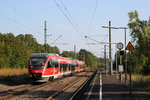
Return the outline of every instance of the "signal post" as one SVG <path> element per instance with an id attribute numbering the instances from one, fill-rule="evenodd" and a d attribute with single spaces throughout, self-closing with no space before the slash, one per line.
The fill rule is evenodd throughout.
<path id="1" fill-rule="evenodd" d="M 126 48 L 126 50 L 129 50 L 129 59 L 130 63 L 129 61 L 130 73 L 130 95 L 132 95 L 132 87 L 131 74 L 132 71 L 130 70 L 132 70 L 131 65 L 131 50 L 134 50 L 134 48 L 131 42 L 129 42 Z"/>

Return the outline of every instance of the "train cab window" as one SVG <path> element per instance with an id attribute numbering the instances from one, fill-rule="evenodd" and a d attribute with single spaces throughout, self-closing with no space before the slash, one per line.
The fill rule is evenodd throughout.
<path id="1" fill-rule="evenodd" d="M 43 69 L 44 66 L 47 59 L 46 58 L 38 57 L 32 57 L 34 58 L 30 58 L 30 64 L 32 69 L 38 70 Z"/>

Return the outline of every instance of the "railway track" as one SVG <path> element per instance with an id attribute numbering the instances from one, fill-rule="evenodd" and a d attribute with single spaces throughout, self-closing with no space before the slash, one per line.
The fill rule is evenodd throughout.
<path id="1" fill-rule="evenodd" d="M 57 81 L 58 81 L 58 79 L 50 82 L 49 82 L 38 85 L 34 85 L 30 84 L 23 86 L 12 89 L 6 90 L 7 91 L 2 91 L 0 95 L 0 100 L 4 100 L 11 97 L 22 94 L 29 91 L 39 88 L 43 86 L 51 84 Z"/>
<path id="2" fill-rule="evenodd" d="M 97 70 L 96 70 L 91 77 L 90 77 L 77 89 L 70 98 L 70 100 L 79 100 L 80 96 L 84 93 L 85 89 L 87 88 L 94 78 L 97 72 Z"/>
<path id="3" fill-rule="evenodd" d="M 11 100 L 11 97 L 13 100 L 13 97 L 17 97 L 24 94 L 37 89 L 42 87 L 49 86 L 54 83 L 55 84 L 59 84 L 57 83 L 62 84 L 63 84 L 63 81 L 61 81 L 65 79 L 68 77 L 62 77 L 62 78 L 54 80 L 50 82 L 45 83 L 38 85 L 34 85 L 30 84 L 23 86 L 12 89 L 8 89 L 10 90 L 0 92 L 0 100 L 4 100 L 9 98 Z M 76 77 L 76 78 L 72 80 L 73 81 L 74 80 L 76 80 L 76 81 L 74 81 L 73 83 L 71 81 L 68 83 L 65 85 L 63 86 L 66 88 L 61 88 L 61 91 L 57 92 L 56 91 L 54 95 L 54 92 L 52 96 L 51 94 L 51 97 L 48 96 L 45 98 L 49 97 L 47 98 L 52 98 L 57 95 L 61 93 L 71 86 L 71 84 L 70 83 L 72 83 L 73 86 L 73 84 L 74 84 L 78 81 L 77 80 L 79 80 L 81 80 L 81 78 Z M 86 74 L 86 72 L 83 73 Z M 74 77 L 73 75 L 72 77 Z"/>
<path id="4" fill-rule="evenodd" d="M 0 92 L 0 100 L 4 100 L 8 98 L 10 98 L 14 96 L 20 95 L 26 92 L 39 88 L 43 86 L 45 86 L 56 82 L 64 79 L 65 78 L 70 77 L 68 76 L 64 77 L 62 77 L 49 82 L 45 83 L 38 84 L 38 83 L 34 85 L 30 84 L 28 84 L 24 86 L 17 87 L 13 89 L 10 89 L 3 91 Z"/>
<path id="5" fill-rule="evenodd" d="M 66 100 L 64 99 L 71 100 L 78 100 L 78 99 L 82 93 L 83 93 L 86 88 L 90 83 L 95 75 L 97 71 L 98 70 L 94 71 L 94 72 L 89 78 L 85 79 L 84 78 L 86 77 L 81 77 L 79 78 L 75 81 L 62 89 L 48 97 L 46 100 L 50 100 L 54 99 L 55 100 L 55 99 L 60 100 L 58 99 L 63 100 L 63 99 Z M 82 81 L 81 80 L 83 80 L 85 81 L 81 83 L 83 84 L 79 84 L 81 85 L 76 89 L 75 90 L 70 96 L 67 97 L 69 98 L 64 98 L 60 96 L 60 97 L 57 98 L 57 96 L 61 95 L 63 92 L 66 92 L 66 90 L 72 87 L 77 87 L 74 85 L 78 83 Z M 61 96 L 66 96 L 68 95 L 64 95 L 64 94 Z"/>

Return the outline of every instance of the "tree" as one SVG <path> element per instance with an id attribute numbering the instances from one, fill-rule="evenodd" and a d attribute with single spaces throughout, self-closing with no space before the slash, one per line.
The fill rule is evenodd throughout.
<path id="1" fill-rule="evenodd" d="M 74 58 L 74 52 L 72 51 L 64 51 L 60 54 L 64 57 Z"/>
<path id="2" fill-rule="evenodd" d="M 150 61 L 149 63 L 150 57 L 150 50 L 149 52 L 150 46 L 150 17 L 149 20 L 141 20 L 140 21 L 139 16 L 137 11 L 133 11 L 128 13 L 129 17 L 129 21 L 128 25 L 130 29 L 131 33 L 132 41 L 135 45 L 135 49 L 136 50 L 132 51 L 132 61 L 135 61 L 131 63 L 133 64 L 131 65 L 135 66 L 133 68 L 133 72 L 146 74 L 150 74 Z"/>

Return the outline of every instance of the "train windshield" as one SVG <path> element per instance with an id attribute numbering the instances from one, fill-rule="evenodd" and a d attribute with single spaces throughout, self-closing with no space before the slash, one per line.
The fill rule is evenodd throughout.
<path id="1" fill-rule="evenodd" d="M 30 64 L 32 69 L 37 69 L 35 70 L 39 69 L 43 69 L 44 64 L 45 66 L 46 58 L 37 57 L 35 58 L 30 58 Z"/>

